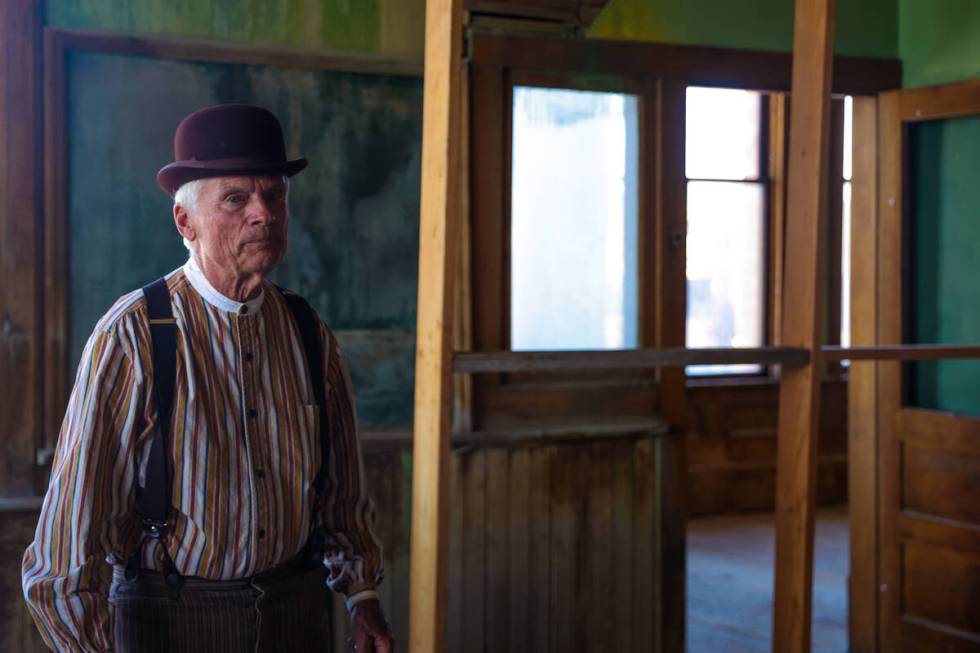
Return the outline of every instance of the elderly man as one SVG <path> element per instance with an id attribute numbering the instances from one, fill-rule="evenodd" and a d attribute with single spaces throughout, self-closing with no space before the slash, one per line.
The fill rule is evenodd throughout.
<path id="1" fill-rule="evenodd" d="M 222 105 L 193 112 L 177 127 L 174 162 L 159 171 L 158 184 L 174 196 L 173 221 L 191 251 L 189 262 L 166 277 L 121 298 L 98 323 L 81 357 L 35 539 L 23 558 L 23 584 L 26 599 L 46 644 L 59 651 L 175 652 L 328 651 L 331 638 L 327 587 L 346 596 L 355 651 L 391 651 L 394 645 L 375 592 L 382 575 L 382 553 L 371 532 L 372 506 L 365 493 L 350 380 L 335 337 L 303 299 L 265 280 L 286 253 L 288 178 L 306 167 L 306 159 L 286 160 L 281 126 L 269 111 L 247 105 Z"/>

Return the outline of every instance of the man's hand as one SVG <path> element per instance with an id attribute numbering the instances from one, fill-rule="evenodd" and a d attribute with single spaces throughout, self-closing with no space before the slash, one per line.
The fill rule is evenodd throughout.
<path id="1" fill-rule="evenodd" d="M 375 599 L 368 599 L 355 604 L 351 614 L 351 627 L 353 650 L 357 653 L 394 653 L 394 641 L 389 624 L 385 620 L 379 601 Z"/>

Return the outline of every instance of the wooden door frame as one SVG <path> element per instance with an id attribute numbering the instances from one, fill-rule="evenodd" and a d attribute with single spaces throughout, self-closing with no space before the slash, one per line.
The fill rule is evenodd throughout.
<path id="1" fill-rule="evenodd" d="M 901 344 L 905 335 L 906 302 L 904 285 L 908 269 L 908 252 L 903 243 L 909 217 L 903 194 L 907 161 L 904 138 L 905 124 L 980 114 L 980 79 L 928 88 L 899 90 L 882 93 L 879 98 L 879 198 L 877 330 L 879 344 Z M 915 631 L 920 627 L 901 617 L 903 584 L 901 550 L 896 544 L 903 535 L 914 530 L 930 531 L 933 536 L 969 541 L 967 545 L 980 548 L 980 535 L 955 533 L 952 527 L 926 515 L 920 518 L 902 514 L 902 444 L 908 440 L 901 430 L 922 415 L 931 420 L 950 419 L 939 413 L 904 408 L 903 370 L 901 362 L 878 362 L 878 395 L 877 400 L 879 496 L 879 552 L 878 563 L 879 587 L 877 613 L 877 651 L 900 650 L 905 630 Z"/>
<path id="2" fill-rule="evenodd" d="M 851 363 L 848 385 L 848 504 L 850 528 L 850 560 L 848 588 L 848 624 L 850 648 L 855 653 L 871 653 L 877 650 L 878 608 L 878 421 L 877 402 L 878 362 Z M 878 102 L 876 97 L 855 97 L 853 107 L 853 143 L 851 219 L 851 338 L 853 346 L 878 344 L 878 189 Z"/>

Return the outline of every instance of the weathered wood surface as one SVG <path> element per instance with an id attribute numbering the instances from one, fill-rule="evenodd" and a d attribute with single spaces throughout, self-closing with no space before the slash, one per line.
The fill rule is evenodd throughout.
<path id="1" fill-rule="evenodd" d="M 0 158 L 0 388 L 0 496 L 22 496 L 33 494 L 35 440 L 39 433 L 43 397 L 40 386 L 41 358 L 41 288 L 39 282 L 41 221 L 39 216 L 40 110 L 39 50 L 40 46 L 40 4 L 34 0 L 12 0 L 0 4 Z"/>
<path id="2" fill-rule="evenodd" d="M 450 459 L 449 505 L 448 600 L 445 651 L 598 651 L 619 643 L 623 650 L 655 650 L 661 587 L 673 579 L 659 576 L 657 569 L 680 571 L 684 556 L 657 561 L 664 535 L 657 525 L 659 503 L 668 498 L 660 496 L 662 460 L 657 448 L 658 437 L 626 433 L 569 443 L 467 446 L 454 449 Z M 400 643 L 408 641 L 408 588 L 405 581 L 408 567 L 410 454 L 406 450 L 366 454 L 368 480 L 377 504 L 377 533 L 385 548 L 386 580 L 382 587 L 383 605 Z M 336 645 L 344 644 L 346 628 L 337 629 Z M 683 532 L 682 522 L 670 526 Z"/>
<path id="3" fill-rule="evenodd" d="M 788 167 L 788 196 L 786 231 L 786 261 L 783 303 L 782 345 L 806 348 L 811 354 L 810 364 L 799 368 L 783 368 L 780 386 L 777 467 L 776 520 L 776 556 L 774 594 L 773 650 L 780 653 L 807 653 L 810 648 L 816 460 L 822 365 L 819 352 L 823 315 L 820 291 L 824 257 L 828 167 L 829 119 L 833 56 L 834 0 L 795 0 L 794 46 Z"/>
<path id="4" fill-rule="evenodd" d="M 32 541 L 39 512 L 33 507 L 18 508 L 9 503 L 0 507 L 0 598 L 0 652 L 37 653 L 48 650 L 40 638 L 26 605 L 22 599 L 21 578 L 21 562 L 28 544 Z"/>
<path id="5" fill-rule="evenodd" d="M 453 299 L 460 211 L 459 164 L 461 155 L 460 128 L 462 98 L 461 77 L 462 47 L 462 0 L 428 0 L 426 7 L 426 35 L 424 65 L 424 92 L 416 344 L 410 594 L 411 626 L 407 648 L 414 653 L 437 653 L 444 648 L 447 603 L 449 442 L 451 430 L 453 323 Z"/>
<path id="6" fill-rule="evenodd" d="M 774 510 L 775 504 L 776 461 L 777 448 L 778 386 L 773 382 L 732 386 L 697 386 L 688 389 L 686 504 L 688 515 L 705 515 L 753 510 Z M 847 460 L 847 384 L 842 381 L 825 381 L 823 385 L 817 454 L 816 496 L 818 504 L 844 503 L 848 497 Z"/>

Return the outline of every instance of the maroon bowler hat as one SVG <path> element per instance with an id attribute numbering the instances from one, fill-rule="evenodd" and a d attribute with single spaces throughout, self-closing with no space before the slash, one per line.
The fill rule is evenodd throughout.
<path id="1" fill-rule="evenodd" d="M 274 114 L 261 107 L 239 104 L 227 104 L 213 106 L 198 110 L 184 118 L 178 126 L 174 138 L 175 161 L 163 167 L 157 174 L 158 185 L 169 194 L 174 194 L 180 186 L 190 181 L 204 178 L 222 176 L 277 174 L 292 176 L 308 166 L 305 158 L 287 160 L 282 129 Z"/>

